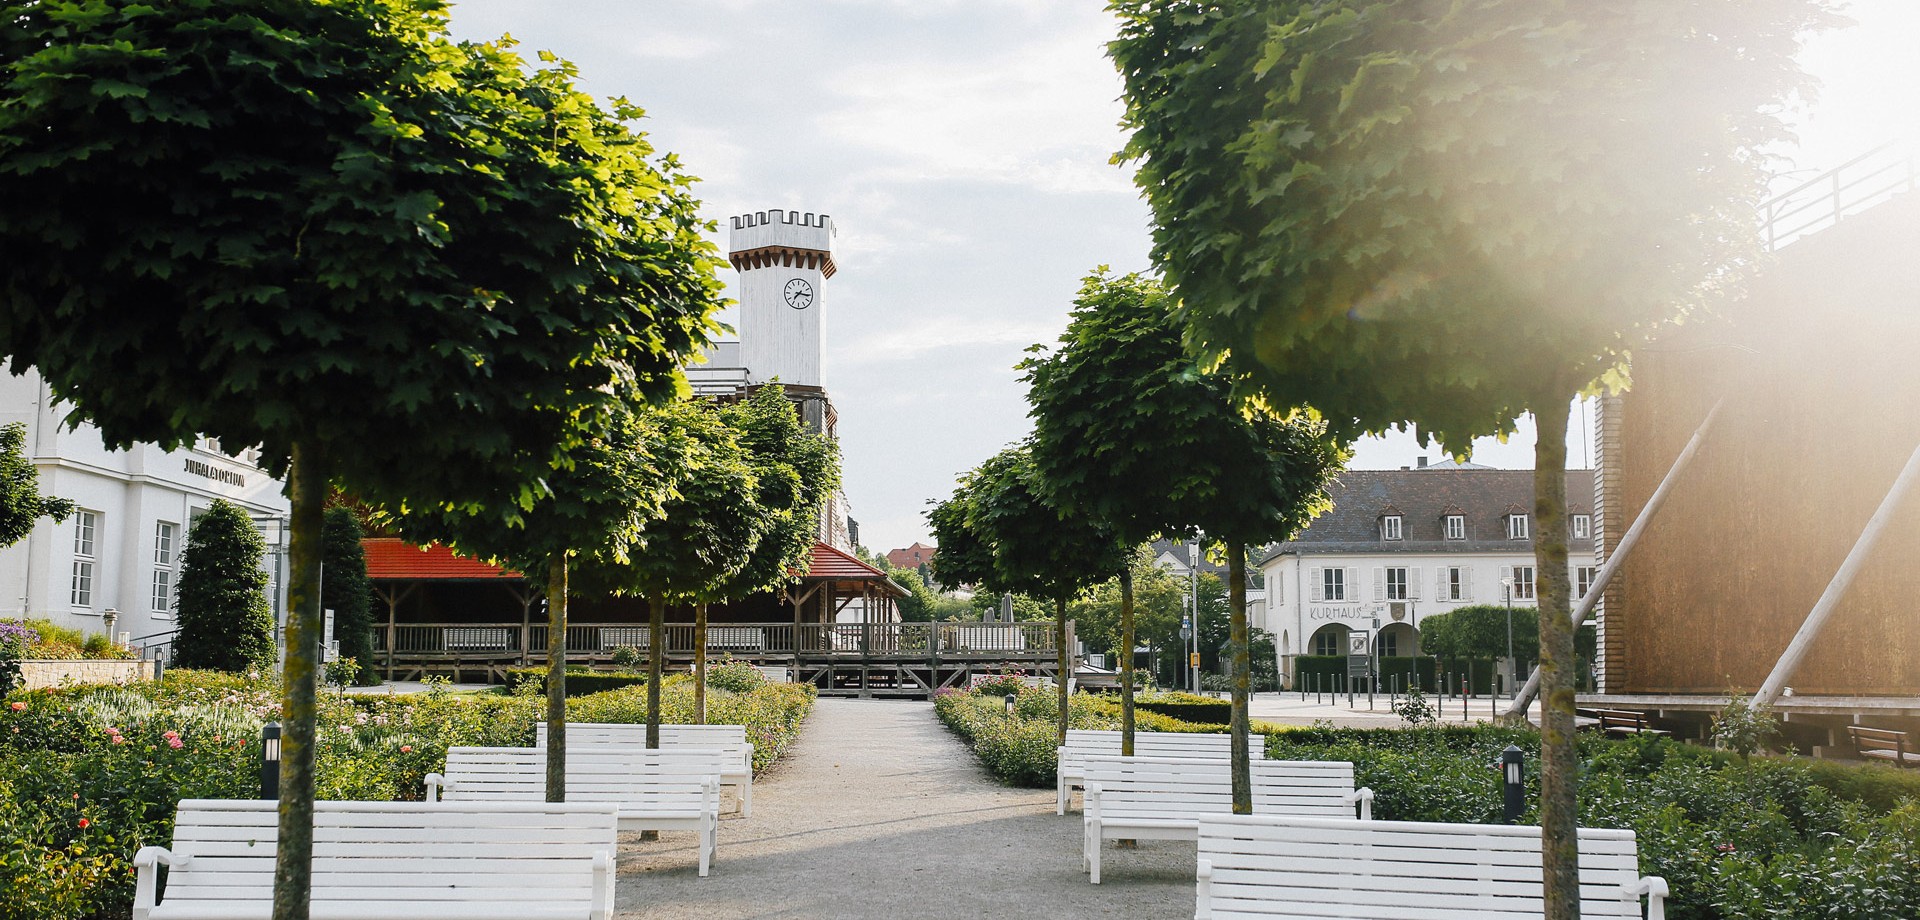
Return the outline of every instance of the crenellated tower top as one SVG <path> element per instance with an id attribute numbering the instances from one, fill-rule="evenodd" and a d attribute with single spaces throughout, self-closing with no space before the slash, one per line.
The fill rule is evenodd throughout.
<path id="1" fill-rule="evenodd" d="M 823 277 L 831 278 L 836 272 L 833 256 L 834 225 L 829 215 L 778 209 L 750 213 L 730 218 L 729 259 L 735 269 L 742 272 L 771 267 L 804 268 L 819 271 Z"/>

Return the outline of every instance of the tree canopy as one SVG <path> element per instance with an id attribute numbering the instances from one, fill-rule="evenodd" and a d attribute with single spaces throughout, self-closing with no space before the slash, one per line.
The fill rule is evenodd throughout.
<path id="1" fill-rule="evenodd" d="M 39 518 L 50 517 L 56 522 L 63 521 L 75 511 L 76 505 L 69 499 L 41 495 L 38 485 L 38 471 L 23 452 L 26 429 L 24 422 L 0 426 L 0 546 L 8 546 L 18 542 L 31 534 Z"/>
<path id="2" fill-rule="evenodd" d="M 735 599 L 791 584 L 803 573 L 818 534 L 821 517 L 840 482 L 838 446 L 823 434 L 809 430 L 777 381 L 754 390 L 747 398 L 722 410 L 723 419 L 736 433 L 740 447 L 755 479 L 753 499 L 760 515 L 759 534 L 744 564 L 730 577 L 716 583 L 707 596 L 712 600 Z"/>
<path id="3" fill-rule="evenodd" d="M 262 567 L 266 543 L 242 507 L 218 498 L 190 526 L 180 560 L 175 610 L 179 632 L 173 643 L 174 666 L 239 672 L 271 670 L 276 660 L 274 616 L 265 590 L 270 579 Z"/>

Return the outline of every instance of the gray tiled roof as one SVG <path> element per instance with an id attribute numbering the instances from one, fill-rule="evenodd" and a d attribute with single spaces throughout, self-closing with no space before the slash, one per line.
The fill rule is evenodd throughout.
<path id="1" fill-rule="evenodd" d="M 1531 552 L 1532 540 L 1507 540 L 1506 517 L 1511 510 L 1532 515 L 1533 470 L 1427 468 L 1379 471 L 1344 471 L 1330 490 L 1334 507 L 1319 517 L 1294 540 L 1268 549 L 1264 559 L 1289 551 L 1316 554 L 1355 553 L 1482 553 Z M 1571 470 L 1567 472 L 1568 514 L 1591 514 L 1593 502 L 1593 471 Z M 1381 540 L 1380 517 L 1390 507 L 1402 516 L 1403 540 Z M 1457 513 L 1465 517 L 1466 540 L 1447 540 L 1444 536 L 1444 515 Z M 1570 555 L 1592 554 L 1592 538 L 1569 539 Z"/>

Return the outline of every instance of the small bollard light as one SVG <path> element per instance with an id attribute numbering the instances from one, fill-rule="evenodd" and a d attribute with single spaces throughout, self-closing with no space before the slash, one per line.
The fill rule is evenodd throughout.
<path id="1" fill-rule="evenodd" d="M 1517 746 L 1509 745 L 1501 753 L 1499 764 L 1502 774 L 1504 791 L 1503 812 L 1503 824 L 1516 824 L 1525 810 L 1525 781 L 1522 751 Z"/>
<path id="2" fill-rule="evenodd" d="M 261 798 L 268 800 L 277 800 L 279 796 L 280 751 L 281 727 L 278 723 L 268 723 L 263 726 L 261 738 L 262 750 L 260 770 Z"/>
<path id="3" fill-rule="evenodd" d="M 1005 695 L 1005 700 L 1006 714 L 1010 717 L 1014 714 L 1016 699 L 1016 694 L 1010 693 Z"/>

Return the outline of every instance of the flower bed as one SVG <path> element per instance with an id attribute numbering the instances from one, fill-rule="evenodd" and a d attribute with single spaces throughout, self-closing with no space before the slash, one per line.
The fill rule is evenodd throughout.
<path id="1" fill-rule="evenodd" d="M 44 920 L 125 915 L 132 898 L 131 856 L 141 845 L 168 843 L 177 801 L 188 797 L 239 798 L 257 796 L 261 724 L 278 717 L 277 686 L 260 677 L 172 669 L 158 685 L 15 692 L 0 709 L 0 920 Z M 423 694 L 350 697 L 322 693 L 316 744 L 316 786 L 321 799 L 399 800 L 421 798 L 424 775 L 443 768 L 446 748 L 455 745 L 527 746 L 533 744 L 534 722 L 545 714 L 545 697 L 432 691 Z M 815 697 L 809 686 L 766 683 L 745 692 L 709 689 L 709 722 L 744 724 L 756 746 L 755 769 L 771 766 L 793 743 Z M 645 722 L 644 686 L 570 699 L 567 710 L 572 721 Z M 662 683 L 662 719 L 669 723 L 692 721 L 692 686 L 683 678 Z"/>

